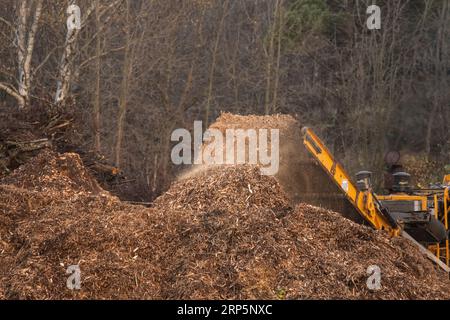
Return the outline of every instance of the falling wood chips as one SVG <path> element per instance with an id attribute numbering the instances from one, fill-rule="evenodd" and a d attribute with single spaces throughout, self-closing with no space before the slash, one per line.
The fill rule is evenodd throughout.
<path id="1" fill-rule="evenodd" d="M 354 223 L 333 212 L 302 204 L 293 208 L 275 178 L 261 175 L 257 167 L 243 166 L 214 168 L 194 177 L 178 181 L 149 208 L 125 204 L 98 188 L 86 173 L 77 155 L 44 152 L 0 182 L 0 298 L 61 299 L 81 298 L 112 299 L 399 299 L 450 299 L 448 280 L 406 239 L 389 239 L 385 234 Z M 367 267 L 377 264 L 381 269 L 381 289 L 373 292 L 367 289 Z M 81 290 L 68 290 L 66 268 L 77 263 L 81 270 Z"/>

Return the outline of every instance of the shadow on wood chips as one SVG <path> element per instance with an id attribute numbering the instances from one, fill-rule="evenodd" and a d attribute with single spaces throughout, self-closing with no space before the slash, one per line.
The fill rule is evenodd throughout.
<path id="1" fill-rule="evenodd" d="M 256 166 L 240 166 L 218 167 L 178 181 L 149 208 L 126 204 L 102 190 L 88 175 L 77 154 L 58 154 L 47 149 L 0 182 L 0 299 L 69 299 L 73 298 L 118 299 L 449 299 L 450 295 L 446 277 L 411 244 L 405 239 L 390 239 L 385 234 L 355 223 L 334 212 L 304 204 L 293 206 L 275 177 L 262 176 Z M 373 292 L 367 288 L 367 267 L 377 264 L 381 269 L 381 289 Z M 71 265 L 79 265 L 81 272 L 81 290 L 68 290 L 66 269 Z"/>

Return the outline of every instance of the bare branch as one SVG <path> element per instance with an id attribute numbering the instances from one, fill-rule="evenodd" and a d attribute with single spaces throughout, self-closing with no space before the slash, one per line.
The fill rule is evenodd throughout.
<path id="1" fill-rule="evenodd" d="M 39 0 L 37 3 L 34 16 L 34 19 L 29 36 L 28 41 L 27 55 L 25 59 L 24 67 L 27 77 L 28 82 L 32 81 L 31 80 L 31 71 L 30 73 L 31 65 L 31 61 L 35 43 L 35 38 L 37 31 L 41 14 L 42 10 L 42 0 Z M 30 82 L 25 85 L 30 86 Z"/>
<path id="2" fill-rule="evenodd" d="M 24 104 L 24 98 L 13 88 L 7 84 L 3 83 L 0 82 L 0 88 L 8 94 L 15 98 L 19 103 L 21 106 Z"/>
<path id="3" fill-rule="evenodd" d="M 54 47 L 41 62 L 33 71 L 33 75 L 37 73 L 45 64 L 48 60 L 54 53 L 57 50 L 63 47 L 61 46 L 56 46 L 58 47 Z"/>
<path id="4" fill-rule="evenodd" d="M 15 29 L 12 23 L 1 17 L 0 18 L 0 22 L 2 22 L 8 26 L 11 30 L 15 31 Z"/>
<path id="5" fill-rule="evenodd" d="M 111 53 L 121 51 L 125 49 L 125 45 L 121 47 L 112 49 L 106 52 L 104 52 L 99 55 L 97 55 L 90 57 L 81 63 L 79 64 L 79 68 L 83 68 L 87 65 L 92 61 L 98 58 L 101 58 L 106 56 Z"/>

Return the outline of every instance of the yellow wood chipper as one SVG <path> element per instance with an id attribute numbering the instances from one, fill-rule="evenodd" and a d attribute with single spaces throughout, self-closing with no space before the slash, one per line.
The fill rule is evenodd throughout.
<path id="1" fill-rule="evenodd" d="M 306 127 L 302 129 L 303 143 L 317 166 L 321 168 L 333 182 L 337 195 L 342 194 L 342 201 L 346 201 L 346 206 L 340 206 L 347 209 L 342 213 L 351 219 L 371 225 L 375 229 L 384 230 L 392 236 L 402 236 L 409 239 L 414 243 L 432 260 L 443 269 L 448 272 L 450 271 L 449 264 L 450 254 L 449 250 L 448 229 L 449 225 L 448 216 L 450 209 L 450 175 L 445 176 L 442 184 L 436 185 L 429 189 L 412 189 L 410 182 L 410 175 L 405 172 L 397 172 L 392 175 L 393 182 L 388 195 L 379 195 L 374 193 L 371 180 L 371 171 L 361 171 L 356 174 L 356 179 L 352 179 L 347 172 L 312 129 Z M 320 193 L 320 184 L 318 182 L 314 204 L 324 206 L 334 210 L 333 205 L 329 207 L 330 194 Z"/>

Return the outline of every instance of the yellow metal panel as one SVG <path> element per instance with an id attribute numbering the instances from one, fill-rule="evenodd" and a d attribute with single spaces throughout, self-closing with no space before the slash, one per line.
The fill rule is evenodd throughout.
<path id="1" fill-rule="evenodd" d="M 450 174 L 446 174 L 448 175 L 444 176 L 443 183 L 445 185 L 449 185 L 450 187 Z"/>
<path id="2" fill-rule="evenodd" d="M 421 210 L 423 211 L 427 211 L 428 209 L 427 200 L 427 196 L 414 195 L 402 194 L 393 194 L 389 195 L 377 195 L 377 198 L 382 201 L 420 201 L 421 203 Z"/>

